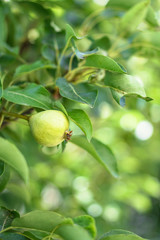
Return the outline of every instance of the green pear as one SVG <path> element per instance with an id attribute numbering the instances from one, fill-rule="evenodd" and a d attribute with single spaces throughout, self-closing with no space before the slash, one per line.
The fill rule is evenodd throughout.
<path id="1" fill-rule="evenodd" d="M 37 141 L 39 143 L 44 146 L 51 147 L 58 145 L 66 139 L 70 140 L 69 139 L 70 135 L 71 137 L 71 132 L 69 132 L 69 122 L 66 116 L 63 112 L 56 110 L 47 110 L 35 114 L 30 117 L 29 120 L 29 124 L 33 135 Z"/>

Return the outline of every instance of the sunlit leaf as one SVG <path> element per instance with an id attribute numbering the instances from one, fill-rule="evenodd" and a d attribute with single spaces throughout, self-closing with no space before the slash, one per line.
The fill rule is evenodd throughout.
<path id="1" fill-rule="evenodd" d="M 109 57 L 101 55 L 91 55 L 86 58 L 85 66 L 93 67 L 101 69 L 103 69 L 113 72 L 121 73 L 125 73 L 127 71 L 124 68 L 112 59 Z"/>
<path id="2" fill-rule="evenodd" d="M 93 240 L 93 239 L 86 230 L 81 227 L 77 225 L 68 226 L 62 225 L 64 226 L 60 226 L 55 232 L 56 233 L 62 237 L 63 237 L 64 240 L 83 240 L 81 239 L 89 240 Z"/>
<path id="3" fill-rule="evenodd" d="M 146 15 L 148 10 L 149 2 L 150 4 L 149 0 L 138 3 L 138 4 L 135 5 L 130 9 L 125 14 L 120 21 L 119 26 L 119 30 L 121 34 L 126 35 L 131 32 L 135 31 L 139 24 L 142 22 Z"/>
<path id="4" fill-rule="evenodd" d="M 105 234 L 101 237 L 100 236 L 99 240 L 144 240 L 146 239 L 142 238 L 135 234 L 131 232 L 123 230 L 113 230 Z"/>
<path id="5" fill-rule="evenodd" d="M 35 210 L 24 215 L 19 218 L 14 219 L 12 223 L 12 226 L 16 228 L 35 230 L 42 231 L 42 232 L 51 233 L 55 227 L 65 224 L 73 224 L 72 220 L 68 218 L 64 218 L 64 217 L 54 212 L 50 211 Z"/>
<path id="6" fill-rule="evenodd" d="M 105 86 L 110 87 L 114 98 L 120 105 L 124 106 L 125 104 L 124 100 L 124 96 L 134 96 L 139 97 L 147 101 L 153 100 L 151 98 L 147 97 L 145 92 L 144 87 L 142 82 L 139 78 L 135 77 L 125 74 L 114 74 L 108 73 L 105 78 L 104 81 Z M 118 93 L 117 95 L 114 91 L 117 91 Z"/>
<path id="7" fill-rule="evenodd" d="M 14 103 L 22 105 L 30 106 L 40 108 L 45 110 L 50 109 L 52 109 L 52 103 L 49 92 L 41 85 L 36 84 L 34 83 L 30 83 L 32 84 L 28 84 L 27 87 L 23 88 L 16 86 L 12 86 L 5 89 L 4 92 L 3 97 L 7 100 Z"/>
<path id="8" fill-rule="evenodd" d="M 83 215 L 85 216 L 80 216 L 73 218 L 74 223 L 79 225 L 87 230 L 92 237 L 95 238 L 96 236 L 97 230 L 96 232 L 96 227 L 94 218 L 88 215 Z"/>
<path id="9" fill-rule="evenodd" d="M 7 140 L 3 138 L 0 138 L 0 147 L 1 145 L 0 152 L 0 160 L 4 161 L 4 162 L 10 166 L 19 173 L 19 174 L 26 183 L 28 180 L 28 167 L 26 161 L 24 157 L 21 153 L 16 146 Z"/>

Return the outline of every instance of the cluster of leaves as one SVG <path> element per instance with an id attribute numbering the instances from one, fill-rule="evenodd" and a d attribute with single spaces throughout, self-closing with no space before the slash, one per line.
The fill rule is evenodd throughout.
<path id="1" fill-rule="evenodd" d="M 91 240 L 95 239 L 96 235 L 96 228 L 94 220 L 92 217 L 86 215 L 77 217 L 72 219 L 70 218 L 66 218 L 54 212 L 48 211 L 33 211 L 24 215 L 20 217 L 16 211 L 12 211 L 5 208 L 1 206 L 0 213 L 0 228 L 1 232 L 0 235 L 0 239 L 7 240 L 28 240 L 53 239 L 76 240 L 74 239 L 80 240 L 84 239 L 87 240 Z M 122 230 L 114 230 L 103 235 L 99 240 L 110 240 L 117 239 L 121 240 L 122 239 L 143 240 L 142 238 L 130 232 Z"/>
<path id="2" fill-rule="evenodd" d="M 1 114 L 0 124 L 3 128 L 12 120 L 17 119 L 19 113 L 24 116 L 32 113 L 34 110 L 39 111 L 53 109 L 58 109 L 64 112 L 68 116 L 69 120 L 73 122 L 81 129 L 85 136 L 73 136 L 71 142 L 86 150 L 89 153 L 107 169 L 114 177 L 118 177 L 118 173 L 116 159 L 110 148 L 96 139 L 92 137 L 92 127 L 90 119 L 82 107 L 81 103 L 86 105 L 92 109 L 95 105 L 99 88 L 108 88 L 111 96 L 120 106 L 125 106 L 126 97 L 137 97 L 149 101 L 152 99 L 146 95 L 142 82 L 134 76 L 131 76 L 123 66 L 133 54 L 148 57 L 153 56 L 156 60 L 159 55 L 160 48 L 158 28 L 159 24 L 152 6 L 149 0 L 141 1 L 134 0 L 127 3 L 125 0 L 118 1 L 114 0 L 110 0 L 106 7 L 90 15 L 78 28 L 80 37 L 75 33 L 76 31 L 68 24 L 62 29 L 64 22 L 59 23 L 53 12 L 54 7 L 58 6 L 62 7 L 68 7 L 72 5 L 74 1 L 67 1 L 67 6 L 65 1 L 43 1 L 31 0 L 27 1 L 17 0 L 13 0 L 8 2 L 0 1 L 0 24 L 1 28 L 0 39 L 0 48 L 1 52 L 0 56 L 1 74 L 0 84 Z M 17 171 L 24 181 L 28 182 L 28 168 L 25 160 L 23 156 L 14 144 L 5 139 L 1 135 L 0 142 L 1 146 L 0 153 L 1 164 L 0 189 L 4 189 L 9 179 L 10 167 Z M 107 19 L 112 19 L 114 24 L 112 32 L 95 37 L 90 32 L 97 23 Z M 82 232 L 81 227 L 74 226 L 74 221 L 69 220 L 71 226 L 62 226 L 62 233 L 56 232 L 64 239 L 74 239 L 74 233 L 77 237 L 77 231 Z M 31 219 L 34 219 L 34 214 L 40 216 L 42 214 L 33 212 L 19 219 L 13 221 L 12 224 L 15 228 L 29 228 L 28 223 L 31 224 Z M 51 229 L 43 229 L 51 234 L 53 230 L 64 222 L 66 223 L 66 219 L 56 221 L 57 215 L 53 216 L 54 227 L 51 224 Z M 37 230 L 36 222 L 40 228 L 45 227 L 43 218 L 36 217 L 36 220 L 30 228 Z M 116 239 L 123 239 L 123 232 L 113 232 L 100 239 L 111 239 L 115 237 L 114 235 L 122 235 Z M 80 235 L 79 239 L 92 239 L 87 232 L 82 236 Z M 23 26 L 17 27 L 17 23 L 21 18 Z M 80 109 L 75 109 L 74 102 L 79 103 Z M 30 239 L 39 239 L 38 236 L 31 237 L 24 235 Z M 64 144 L 58 147 L 61 151 L 65 148 Z M 73 228 L 73 236 L 67 236 L 67 232 L 71 233 Z M 44 22 L 37 23 L 40 17 Z M 87 45 L 87 49 L 82 47 L 83 43 Z M 132 239 L 139 239 L 134 234 Z M 142 24 L 142 29 L 136 29 Z M 47 214 L 47 219 L 51 218 Z M 89 45 L 85 42 L 89 41 Z M 131 239 L 130 235 L 127 239 Z"/>

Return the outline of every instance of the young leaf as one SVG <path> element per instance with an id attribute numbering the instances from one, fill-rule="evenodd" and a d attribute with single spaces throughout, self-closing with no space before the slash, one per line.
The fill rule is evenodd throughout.
<path id="1" fill-rule="evenodd" d="M 74 51 L 77 57 L 77 58 L 81 59 L 85 59 L 83 58 L 94 54 L 98 52 L 97 51 L 99 50 L 97 47 L 94 49 L 90 51 L 83 52 L 79 51 L 73 39 L 72 42 L 72 43 Z"/>
<path id="2" fill-rule="evenodd" d="M 4 230 L 6 228 L 10 227 L 12 222 L 14 218 L 18 218 L 19 216 L 18 212 L 17 212 L 13 210 L 9 210 L 4 207 L 0 207 L 0 231 Z"/>
<path id="3" fill-rule="evenodd" d="M 144 89 L 143 84 L 140 79 L 138 79 L 135 77 L 125 74 L 114 74 L 108 73 L 105 78 L 104 81 L 105 86 L 107 86 L 111 88 L 111 91 L 114 98 L 121 106 L 124 106 L 125 104 L 124 97 L 127 96 L 134 96 L 139 97 L 147 101 L 153 100 L 151 98 L 147 97 Z M 116 95 L 115 91 L 119 92 Z"/>
<path id="4" fill-rule="evenodd" d="M 44 60 L 40 60 L 33 63 L 29 64 L 24 64 L 18 67 L 17 67 L 15 72 L 14 77 L 18 77 L 25 74 L 30 73 L 34 71 L 36 71 L 42 69 L 51 68 L 55 68 L 57 67 L 53 64 L 43 61 Z"/>
<path id="5" fill-rule="evenodd" d="M 4 98 L 9 101 L 17 104 L 35 107 L 40 108 L 45 110 L 52 109 L 52 105 L 50 95 L 48 91 L 42 85 L 38 85 L 33 83 L 29 84 L 28 84 L 26 88 L 21 88 L 17 86 L 12 86 L 8 88 L 5 89 L 3 95 Z"/>
<path id="6" fill-rule="evenodd" d="M 91 107 L 93 107 L 95 103 L 97 96 L 97 91 L 95 90 L 88 92 L 81 92 L 76 89 L 77 87 L 72 84 L 68 83 L 65 78 L 58 78 L 58 81 L 57 79 L 56 84 L 59 88 L 61 96 L 62 96 L 71 100 L 87 104 Z"/>
<path id="7" fill-rule="evenodd" d="M 91 122 L 88 116 L 83 110 L 79 109 L 75 109 L 69 112 L 68 113 L 68 114 L 70 118 L 77 126 L 81 128 L 81 129 L 84 133 L 86 136 L 89 142 L 91 140 L 92 134 L 92 127 Z"/>
<path id="8" fill-rule="evenodd" d="M 73 218 L 74 223 L 79 225 L 87 230 L 92 237 L 95 238 L 96 236 L 97 231 L 96 230 L 95 221 L 93 217 L 92 219 L 92 217 L 88 215 L 83 215 L 85 216 L 80 216 Z"/>
<path id="9" fill-rule="evenodd" d="M 120 26 L 119 28 L 120 32 L 126 35 L 129 33 L 131 33 L 136 30 L 136 29 L 141 22 L 142 22 L 146 15 L 148 10 L 149 2 L 150 4 L 149 0 L 145 1 L 143 1 L 135 5 L 130 9 L 128 11 L 122 18 L 119 25 Z"/>
<path id="10" fill-rule="evenodd" d="M 26 161 L 24 157 L 15 145 L 3 138 L 0 138 L 0 147 L 1 145 L 0 152 L 0 160 L 4 161 L 6 163 L 19 173 L 19 174 L 26 183 L 28 180 L 28 167 Z"/>
<path id="11" fill-rule="evenodd" d="M 121 230 L 117 229 L 119 230 L 113 230 L 105 234 L 101 237 L 100 236 L 99 240 L 144 240 L 146 239 L 142 238 L 135 234 L 131 232 L 123 230 L 119 229 Z"/>
<path id="12" fill-rule="evenodd" d="M 66 30 L 65 28 L 66 32 L 66 42 L 70 42 L 70 41 L 72 38 L 77 39 L 81 39 L 84 37 L 78 37 L 75 33 L 75 32 L 72 27 L 68 24 L 66 24 Z"/>
<path id="13" fill-rule="evenodd" d="M 47 211 L 37 210 L 38 211 L 33 211 L 26 214 L 19 218 L 14 219 L 12 223 L 12 226 L 15 228 L 28 229 L 33 230 L 37 230 L 42 232 L 51 233 L 54 229 L 56 227 L 60 225 L 67 224 L 73 224 L 72 220 L 68 218 L 64 218 L 64 217 L 56 213 L 51 211 Z"/>
<path id="14" fill-rule="evenodd" d="M 8 182 L 10 175 L 10 169 L 8 165 L 1 161 L 0 162 L 0 192 L 4 190 L 5 187 Z"/>
<path id="15" fill-rule="evenodd" d="M 54 232 L 61 236 L 64 240 L 83 240 L 81 239 L 88 240 L 93 240 L 93 239 L 86 230 L 81 227 L 77 225 L 73 225 L 67 226 L 69 225 L 65 225 L 61 226 Z"/>
<path id="16" fill-rule="evenodd" d="M 110 148 L 94 138 L 93 137 L 90 143 L 89 143 L 86 138 L 85 138 L 82 136 L 72 136 L 71 141 L 73 143 L 84 149 L 89 153 L 106 168 L 114 177 L 118 177 L 118 173 L 117 164 L 115 157 Z"/>
<path id="17" fill-rule="evenodd" d="M 93 67 L 101 69 L 104 69 L 108 71 L 120 73 L 126 73 L 126 70 L 120 65 L 112 59 L 109 57 L 108 57 L 101 55 L 91 55 L 86 58 L 85 66 Z"/>

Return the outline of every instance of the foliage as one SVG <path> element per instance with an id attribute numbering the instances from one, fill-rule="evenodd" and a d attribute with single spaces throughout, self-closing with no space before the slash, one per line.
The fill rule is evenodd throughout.
<path id="1" fill-rule="evenodd" d="M 33 240 L 45 239 L 88 240 L 94 239 L 105 240 L 133 240 L 143 239 L 130 231 L 118 230 L 110 230 L 110 228 L 129 228 L 127 211 L 135 211 L 144 214 L 149 210 L 155 210 L 152 203 L 160 197 L 158 178 L 158 166 L 159 150 L 158 145 L 159 135 L 155 133 L 154 140 L 149 140 L 153 132 L 152 125 L 157 130 L 160 119 L 159 74 L 160 43 L 159 38 L 159 1 L 143 0 L 139 1 L 111 0 L 100 6 L 97 1 L 51 0 L 12 0 L 8 1 L 2 0 L 0 4 L 0 122 L 1 129 L 0 136 L 0 202 L 2 206 L 0 212 L 0 224 L 1 228 L 0 239 Z M 39 146 L 32 137 L 26 120 L 36 112 L 50 109 L 63 111 L 70 122 L 70 129 L 74 131 L 70 143 L 65 141 L 56 147 L 50 148 Z M 158 233 L 153 235 L 158 239 L 159 231 L 155 222 L 153 229 Z M 146 228 L 146 233 L 142 232 L 143 237 L 151 237 Z M 151 151 L 149 157 L 144 148 Z M 91 216 L 97 218 L 97 228 L 94 220 Z M 89 182 L 94 196 L 88 188 Z M 138 127 L 147 129 L 141 132 Z M 62 214 L 57 213 L 49 210 L 56 210 Z M 69 214 L 70 218 L 62 217 Z M 64 199 L 61 204 L 61 194 Z M 24 213 L 20 217 L 18 212 Z M 108 227 L 103 223 L 107 221 Z M 39 199 L 42 193 L 42 201 Z M 113 222 L 119 219 L 119 223 Z M 13 208 L 18 211 L 9 210 Z M 122 225 L 120 219 L 124 220 Z"/>

